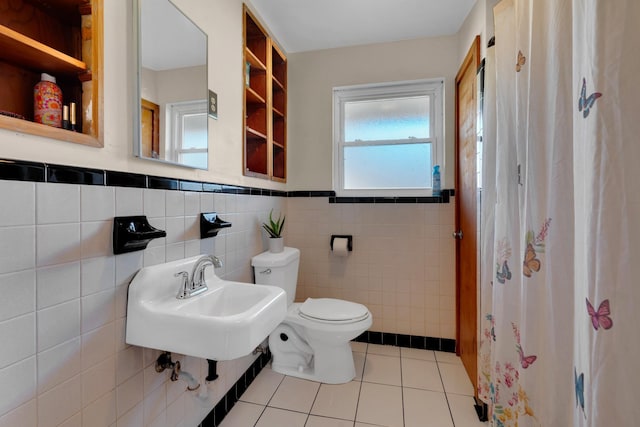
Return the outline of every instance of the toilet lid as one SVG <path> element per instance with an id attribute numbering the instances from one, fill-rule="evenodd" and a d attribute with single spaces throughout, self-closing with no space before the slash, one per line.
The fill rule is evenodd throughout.
<path id="1" fill-rule="evenodd" d="M 362 320 L 368 317 L 369 311 L 364 305 L 343 300 L 328 298 L 317 298 L 319 299 L 308 298 L 299 308 L 300 315 L 313 320 L 343 322 L 354 322 Z"/>

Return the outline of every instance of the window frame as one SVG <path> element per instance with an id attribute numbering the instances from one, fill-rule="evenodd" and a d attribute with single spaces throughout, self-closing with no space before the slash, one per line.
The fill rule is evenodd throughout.
<path id="1" fill-rule="evenodd" d="M 441 175 L 444 174 L 443 166 L 444 154 L 444 78 L 394 82 L 333 87 L 333 187 L 337 196 L 342 197 L 397 197 L 414 196 L 423 197 L 432 195 L 432 188 L 358 189 L 344 189 L 344 153 L 345 147 L 354 146 L 365 146 L 405 144 L 410 143 L 431 143 L 431 154 L 432 164 L 428 174 L 432 173 L 432 167 L 437 164 L 441 166 Z M 399 98 L 413 96 L 430 96 L 429 122 L 431 127 L 430 138 L 415 138 L 399 140 L 387 140 L 350 142 L 344 141 L 344 104 L 347 102 Z"/>
<path id="2" fill-rule="evenodd" d="M 187 166 L 201 168 L 200 166 L 194 166 L 182 160 L 183 154 L 205 154 L 204 160 L 208 166 L 208 159 L 206 155 L 208 151 L 208 147 L 200 148 L 184 148 L 184 117 L 191 115 L 204 116 L 207 126 L 208 131 L 207 99 L 196 99 L 198 100 L 173 102 L 166 105 L 166 120 L 169 125 L 166 130 L 167 150 L 166 154 L 168 159 L 175 162 L 181 163 Z"/>

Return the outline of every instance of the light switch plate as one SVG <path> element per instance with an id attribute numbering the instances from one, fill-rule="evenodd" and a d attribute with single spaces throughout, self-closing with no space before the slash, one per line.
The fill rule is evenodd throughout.
<path id="1" fill-rule="evenodd" d="M 216 119 L 218 118 L 218 105 L 217 94 L 209 89 L 208 115 L 213 118 Z"/>

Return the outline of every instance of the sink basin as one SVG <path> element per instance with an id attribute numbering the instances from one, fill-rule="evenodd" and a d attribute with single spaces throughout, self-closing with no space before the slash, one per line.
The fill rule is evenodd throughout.
<path id="1" fill-rule="evenodd" d="M 286 295 L 282 289 L 274 286 L 259 285 L 223 280 L 217 276 L 211 266 L 205 268 L 205 280 L 208 290 L 186 299 L 177 299 L 176 295 L 181 285 L 181 278 L 173 276 L 180 271 L 191 272 L 200 256 L 143 268 L 135 276 L 129 286 L 126 332 L 126 342 L 130 344 L 214 360 L 230 360 L 250 354 L 284 319 L 287 311 Z"/>

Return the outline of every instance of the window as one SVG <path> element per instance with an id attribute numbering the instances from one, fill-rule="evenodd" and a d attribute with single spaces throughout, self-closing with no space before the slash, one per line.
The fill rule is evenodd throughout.
<path id="1" fill-rule="evenodd" d="M 443 154 L 443 81 L 423 80 L 410 82 L 342 87 L 334 88 L 334 188 L 338 196 L 423 196 L 431 194 L 433 164 L 442 164 Z"/>
<path id="2" fill-rule="evenodd" d="M 203 169 L 207 169 L 208 156 L 207 145 L 208 138 L 207 117 L 207 99 L 193 101 L 179 102 L 167 104 L 168 128 L 167 159 L 176 162 L 190 166 Z"/>

